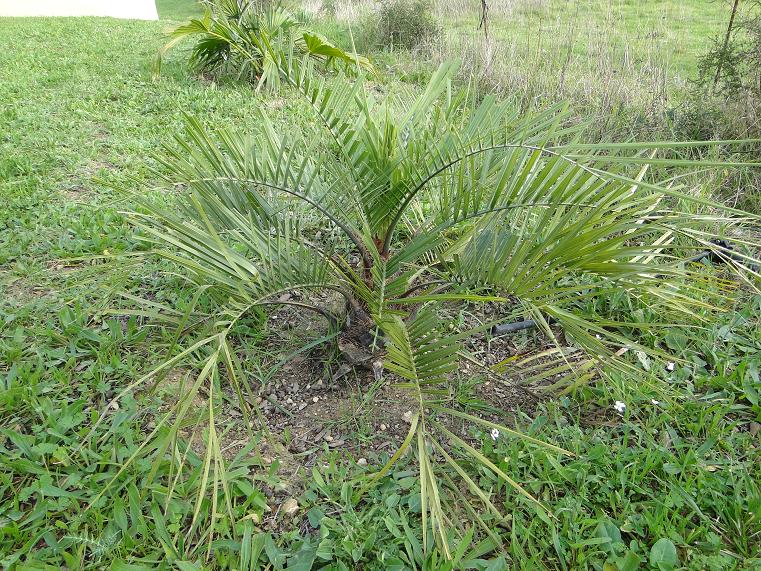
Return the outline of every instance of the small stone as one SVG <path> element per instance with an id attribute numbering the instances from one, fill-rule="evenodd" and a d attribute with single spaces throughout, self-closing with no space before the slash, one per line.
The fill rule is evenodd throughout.
<path id="1" fill-rule="evenodd" d="M 380 424 L 380 430 L 383 431 L 387 430 L 387 426 L 384 424 Z"/>
<path id="2" fill-rule="evenodd" d="M 294 402 L 292 398 L 288 398 L 286 402 L 288 404 L 293 404 L 293 402 Z"/>
<path id="3" fill-rule="evenodd" d="M 411 424 L 413 415 L 412 411 L 408 411 L 403 414 L 403 419 L 406 423 Z"/>
<path id="4" fill-rule="evenodd" d="M 357 462 L 357 465 L 362 466 L 367 466 L 368 462 L 367 463 L 367 459 L 363 458 L 359 458 Z"/>
<path id="5" fill-rule="evenodd" d="M 377 360 L 373 362 L 372 366 L 374 377 L 376 381 L 380 381 L 383 377 L 383 371 L 384 369 L 382 360 Z"/>
<path id="6" fill-rule="evenodd" d="M 761 431 L 761 423 L 755 422 L 755 421 L 750 423 L 749 428 L 749 432 L 751 436 L 756 437 Z"/>
<path id="7" fill-rule="evenodd" d="M 333 438 L 329 433 L 324 436 L 324 440 L 327 442 L 332 442 L 333 440 Z"/>
<path id="8" fill-rule="evenodd" d="M 313 403 L 317 403 L 319 401 L 319 397 L 313 397 L 312 399 Z"/>
<path id="9" fill-rule="evenodd" d="M 296 514 L 299 510 L 299 506 L 297 500 L 293 498 L 288 498 L 281 506 L 281 511 L 285 516 L 290 517 Z"/>

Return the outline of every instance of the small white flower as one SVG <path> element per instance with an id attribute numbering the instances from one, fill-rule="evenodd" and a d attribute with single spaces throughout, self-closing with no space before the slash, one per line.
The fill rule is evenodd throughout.
<path id="1" fill-rule="evenodd" d="M 675 369 L 675 363 L 673 362 L 668 362 L 666 366 L 666 370 L 669 372 L 673 372 Z"/>
<path id="2" fill-rule="evenodd" d="M 500 432 L 498 429 L 494 428 L 495 429 L 492 429 L 490 434 L 493 441 L 495 441 L 499 438 L 500 434 Z"/>
<path id="3" fill-rule="evenodd" d="M 660 401 L 656 400 L 657 399 L 652 399 L 651 402 L 653 405 L 657 406 L 661 404 Z"/>
<path id="4" fill-rule="evenodd" d="M 620 414 L 623 415 L 624 412 L 626 408 L 626 404 L 624 402 L 620 401 L 615 401 L 613 408 Z"/>

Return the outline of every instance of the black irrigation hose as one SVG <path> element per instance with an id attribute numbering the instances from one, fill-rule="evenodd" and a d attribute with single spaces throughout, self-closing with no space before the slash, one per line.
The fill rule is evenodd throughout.
<path id="1" fill-rule="evenodd" d="M 746 264 L 749 269 L 754 272 L 758 272 L 758 265 L 750 263 L 741 256 L 733 252 L 733 247 L 724 240 L 718 239 L 711 242 L 718 247 L 716 250 L 711 250 L 705 251 L 689 259 L 689 261 L 697 263 L 706 258 L 713 263 L 729 263 L 730 261 L 737 262 L 741 264 Z"/>
<path id="2" fill-rule="evenodd" d="M 495 325 L 491 330 L 491 335 L 498 336 L 508 334 L 523 330 L 530 329 L 537 327 L 537 321 L 530 319 L 520 321 L 511 323 Z"/>

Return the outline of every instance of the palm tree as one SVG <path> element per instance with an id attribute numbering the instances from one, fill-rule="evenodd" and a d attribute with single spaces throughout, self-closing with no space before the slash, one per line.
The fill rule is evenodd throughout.
<path id="1" fill-rule="evenodd" d="M 277 133 L 264 113 L 256 137 L 225 130 L 211 135 L 194 117 L 163 160 L 166 179 L 185 188 L 170 209 L 147 202 L 132 217 L 152 243 L 216 296 L 221 308 L 215 356 L 235 368 L 225 336 L 233 323 L 255 307 L 287 302 L 317 313 L 341 330 L 339 346 L 361 347 L 370 362 L 382 358 L 385 371 L 415 395 L 418 403 L 405 444 L 367 485 L 384 475 L 407 447 L 417 444 L 424 521 L 447 556 L 451 539 L 446 506 L 458 496 L 451 478 L 460 478 L 471 497 L 485 506 L 479 521 L 488 535 L 504 518 L 490 496 L 467 474 L 457 454 L 499 475 L 530 502 L 540 503 L 469 443 L 449 430 L 446 417 L 464 420 L 548 448 L 561 456 L 569 453 L 458 409 L 447 399 L 446 383 L 463 355 L 462 342 L 476 331 L 451 330 L 440 315 L 444 303 L 494 302 L 503 304 L 502 321 L 528 315 L 555 341 L 557 327 L 584 358 L 572 358 L 559 348 L 545 368 L 563 373 L 560 385 L 568 388 L 593 377 L 598 366 L 628 368 L 626 350 L 659 351 L 639 345 L 629 332 L 656 325 L 588 316 L 584 304 L 623 293 L 651 306 L 689 315 L 698 303 L 691 294 L 696 281 L 719 280 L 713 273 L 684 261 L 710 245 L 711 227 L 743 222 L 738 213 L 696 215 L 677 211 L 678 204 L 709 205 L 666 184 L 646 181 L 648 166 L 689 164 L 642 154 L 644 149 L 679 146 L 672 144 L 579 144 L 580 127 L 571 125 L 563 106 L 526 117 L 489 95 L 477 103 L 451 86 L 456 65 L 443 63 L 420 95 L 404 93 L 377 101 L 360 81 L 317 79 L 307 63 L 290 62 L 286 76 L 296 92 L 305 97 L 323 124 L 329 143 Z M 305 234 L 317 216 L 321 228 L 341 234 L 338 244 L 321 243 Z M 315 291 L 332 292 L 346 303 L 343 315 L 318 304 Z M 282 293 L 300 289 L 303 301 L 283 300 Z M 639 167 L 638 174 L 628 175 L 630 165 Z M 742 255 L 734 265 L 747 268 Z"/>
<path id="2" fill-rule="evenodd" d="M 289 11 L 279 6 L 261 7 L 255 0 L 206 0 L 206 9 L 203 16 L 180 25 L 169 33 L 170 39 L 160 51 L 155 63 L 155 71 L 159 72 L 164 54 L 178 43 L 192 37 L 196 42 L 191 52 L 190 63 L 197 72 L 231 76 L 256 83 L 258 90 L 265 85 L 272 89 L 278 86 L 280 77 L 279 61 L 283 58 L 304 55 L 329 66 L 339 62 L 348 72 L 356 68 L 372 72 L 372 66 L 367 58 L 341 49 L 320 34 L 310 29 Z"/>

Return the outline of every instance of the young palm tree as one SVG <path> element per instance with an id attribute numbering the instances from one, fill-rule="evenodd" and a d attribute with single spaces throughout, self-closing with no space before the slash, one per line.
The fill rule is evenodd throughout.
<path id="1" fill-rule="evenodd" d="M 231 76 L 256 83 L 259 90 L 265 85 L 271 88 L 278 87 L 280 78 L 279 60 L 294 54 L 307 56 L 328 65 L 340 63 L 349 71 L 356 68 L 372 71 L 372 66 L 367 58 L 340 49 L 323 36 L 311 30 L 290 12 L 279 6 L 262 7 L 255 0 L 206 0 L 206 9 L 203 16 L 178 26 L 169 35 L 170 39 L 160 52 L 155 65 L 156 71 L 160 70 L 162 58 L 168 50 L 188 37 L 197 40 L 190 55 L 190 63 L 197 72 L 212 73 Z"/>
<path id="2" fill-rule="evenodd" d="M 216 294 L 221 314 L 213 358 L 236 368 L 226 336 L 235 321 L 256 307 L 286 302 L 317 313 L 342 330 L 339 345 L 364 351 L 369 362 L 382 358 L 383 368 L 416 396 L 418 407 L 402 447 L 368 485 L 382 477 L 405 449 L 415 443 L 419 460 L 423 519 L 447 557 L 452 539 L 446 506 L 461 495 L 452 478 L 460 478 L 471 499 L 484 505 L 478 520 L 495 542 L 494 526 L 504 520 L 491 491 L 481 489 L 457 459 L 457 452 L 500 476 L 531 503 L 540 503 L 448 426 L 447 417 L 474 423 L 549 449 L 562 456 L 565 451 L 449 406 L 445 384 L 463 355 L 462 341 L 475 332 L 451 330 L 440 316 L 443 303 L 489 301 L 503 303 L 502 321 L 527 314 L 554 340 L 559 325 L 566 339 L 587 357 L 575 360 L 559 349 L 547 367 L 561 373 L 566 387 L 590 378 L 598 365 L 628 367 L 624 353 L 630 348 L 645 351 L 624 331 L 641 329 L 646 324 L 587 317 L 583 305 L 623 292 L 652 306 L 689 314 L 697 303 L 690 294 L 696 282 L 719 278 L 685 261 L 710 245 L 710 225 L 742 223 L 739 213 L 695 216 L 675 210 L 680 202 L 701 203 L 666 184 L 645 181 L 648 164 L 688 164 L 643 155 L 641 151 L 674 144 L 583 145 L 577 142 L 579 127 L 567 126 L 568 113 L 560 106 L 526 117 L 488 95 L 477 104 L 451 87 L 455 64 L 442 64 L 420 96 L 404 94 L 377 101 L 359 81 L 315 79 L 308 64 L 291 64 L 287 78 L 295 90 L 309 100 L 331 143 L 278 134 L 263 114 L 261 132 L 251 137 L 227 130 L 210 135 L 195 118 L 188 118 L 188 128 L 163 160 L 168 181 L 185 187 L 170 210 L 147 201 L 133 219 L 165 256 L 183 267 L 195 281 Z M 340 244 L 331 246 L 309 239 L 303 232 L 315 219 L 344 236 Z M 317 291 L 330 291 L 345 300 L 345 314 L 319 305 Z M 283 293 L 300 289 L 303 301 L 283 301 Z M 615 168 L 620 163 L 641 167 L 637 176 Z M 734 264 L 741 269 L 746 258 L 737 254 Z"/>

